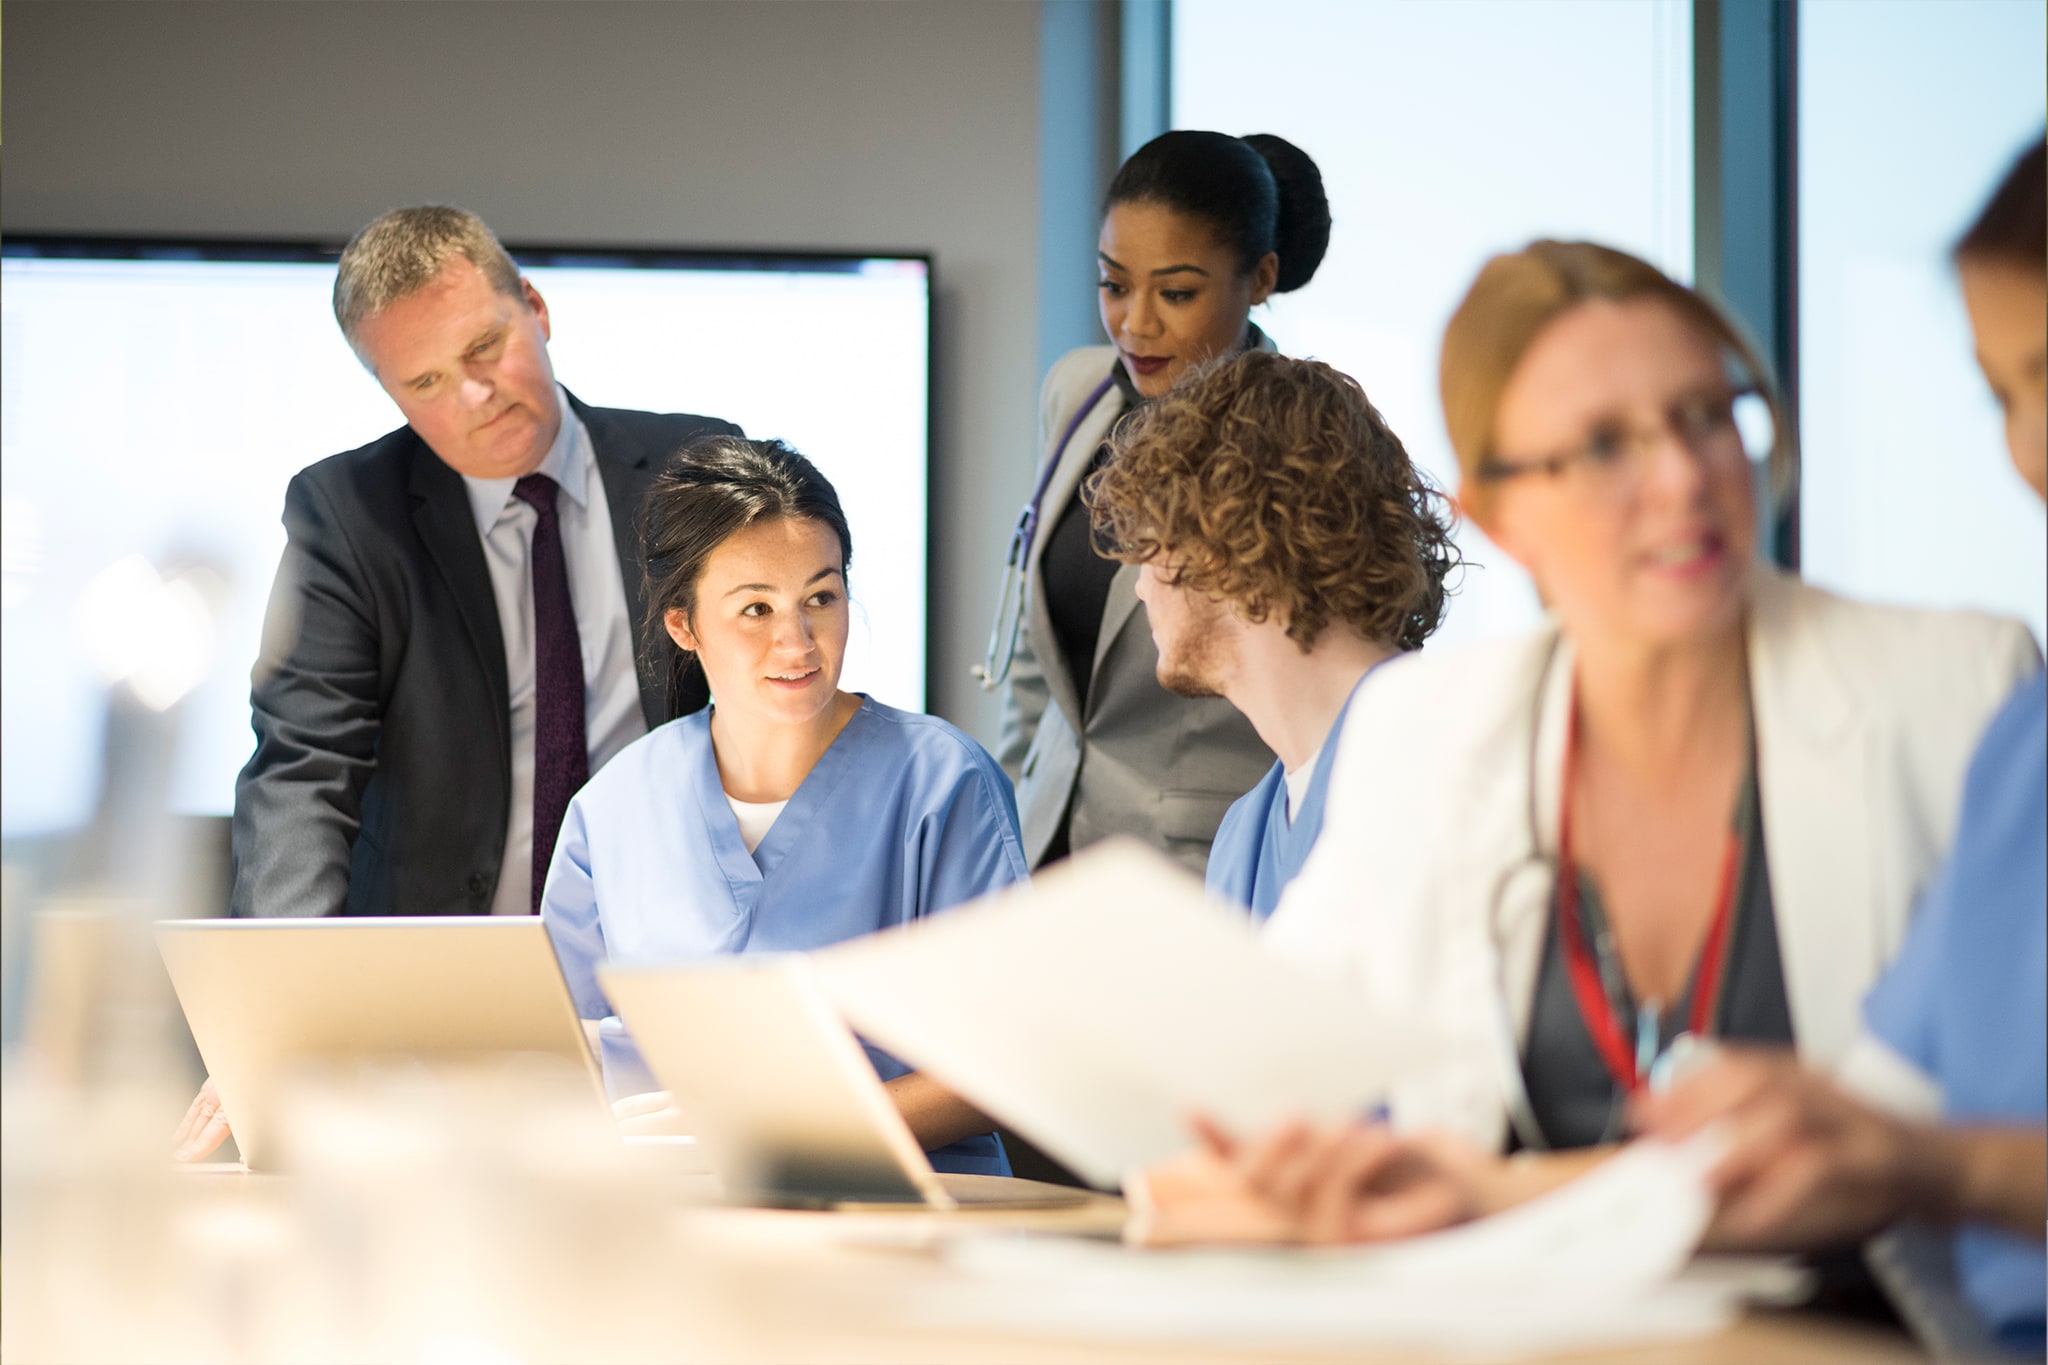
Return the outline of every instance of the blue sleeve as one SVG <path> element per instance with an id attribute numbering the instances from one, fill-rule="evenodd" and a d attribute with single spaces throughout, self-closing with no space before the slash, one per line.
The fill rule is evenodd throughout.
<path id="1" fill-rule="evenodd" d="M 1250 910 L 1263 827 L 1254 823 L 1252 812 L 1265 782 L 1260 785 L 1232 804 L 1225 814 L 1210 848 L 1205 877 L 1205 886 L 1209 894 Z"/>
<path id="2" fill-rule="evenodd" d="M 541 917 L 548 931 L 579 1018 L 599 1022 L 599 1059 L 610 1099 L 659 1089 L 634 1043 L 604 995 L 595 973 L 606 960 L 606 946 L 596 894 L 583 802 L 579 794 L 567 808 L 544 886 Z"/>
<path id="3" fill-rule="evenodd" d="M 606 959 L 605 939 L 596 896 L 582 797 L 570 799 L 544 885 L 541 918 L 548 931 L 578 1015 L 584 1019 L 601 1019 L 613 1013 L 599 986 L 595 971 Z"/>
<path id="4" fill-rule="evenodd" d="M 1930 1078 L 1938 1077 L 1937 1039 L 1939 1002 L 1944 974 L 1943 948 L 1955 910 L 1956 859 L 1953 850 L 1930 883 L 1898 952 L 1865 999 L 1864 1012 L 1868 1028 L 1880 1040 Z"/>
<path id="5" fill-rule="evenodd" d="M 2048 818 L 2048 680 L 2038 675 L 2020 687 L 1989 724 L 1966 773 L 1954 842 L 1924 893 L 1898 954 L 1865 1001 L 1865 1020 L 1875 1036 L 1942 1085 L 1948 1104 L 1993 1084 L 2001 1074 L 2028 1076 L 2035 1091 L 2041 1086 L 2039 1066 L 2020 1065 L 2012 1030 L 2038 1041 L 2043 971 L 2040 954 L 2044 886 L 2044 829 Z"/>
<path id="6" fill-rule="evenodd" d="M 985 753 L 977 753 L 955 776 L 949 792 L 928 810 L 911 834 L 915 847 L 905 850 L 919 868 L 919 914 L 935 914 L 1026 879 L 1028 870 L 1021 847 L 1013 790 L 1006 776 Z"/>

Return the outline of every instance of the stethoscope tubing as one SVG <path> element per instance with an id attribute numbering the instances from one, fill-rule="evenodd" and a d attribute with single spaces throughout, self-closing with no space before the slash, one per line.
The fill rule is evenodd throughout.
<path id="1" fill-rule="evenodd" d="M 1553 894 L 1559 870 L 1557 855 L 1543 847 L 1538 809 L 1538 756 L 1545 699 L 1562 638 L 1553 634 L 1535 673 L 1528 719 L 1529 731 L 1526 753 L 1525 827 L 1529 850 L 1497 876 L 1490 899 L 1487 939 L 1494 956 L 1494 988 L 1492 1004 L 1499 1056 L 1497 1062 L 1509 1124 L 1523 1150 L 1546 1151 L 1551 1147 L 1535 1114 L 1522 1071 L 1520 1032 L 1510 1010 L 1501 916 L 1513 881 L 1532 870 L 1545 873 Z"/>
<path id="2" fill-rule="evenodd" d="M 1078 406 L 1061 437 L 1042 464 L 1034 490 L 1020 513 L 1008 545 L 1004 570 L 984 663 L 972 670 L 985 690 L 994 690 L 1007 679 L 1013 659 L 1023 608 L 1023 577 L 1036 536 L 1043 500 L 1080 426 L 1115 385 L 1117 360 L 1098 386 Z M 1004 644 L 1005 626 L 1009 633 Z"/>

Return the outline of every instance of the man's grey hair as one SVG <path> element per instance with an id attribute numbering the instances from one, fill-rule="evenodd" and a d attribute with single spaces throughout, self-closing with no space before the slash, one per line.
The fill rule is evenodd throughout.
<path id="1" fill-rule="evenodd" d="M 455 256 L 464 257 L 480 270 L 494 291 L 523 301 L 518 269 L 487 225 L 472 213 L 450 206 L 420 206 L 393 210 L 378 217 L 354 235 L 342 252 L 333 291 L 333 313 L 347 341 L 365 363 L 356 333 L 364 319 L 425 288 Z"/>

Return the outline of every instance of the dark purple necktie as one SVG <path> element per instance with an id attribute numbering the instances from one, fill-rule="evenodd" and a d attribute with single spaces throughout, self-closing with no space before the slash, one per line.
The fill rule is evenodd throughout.
<path id="1" fill-rule="evenodd" d="M 568 801 L 588 778 L 584 680 L 579 637 L 570 594 L 556 507 L 558 487 L 549 477 L 535 474 L 518 479 L 513 493 L 537 511 L 537 522 L 529 551 L 536 640 L 536 655 L 531 904 L 534 913 L 539 913 L 544 883 Z"/>

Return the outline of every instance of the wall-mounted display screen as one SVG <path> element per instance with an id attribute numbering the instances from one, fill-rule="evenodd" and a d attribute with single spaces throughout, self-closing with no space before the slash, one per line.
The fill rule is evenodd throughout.
<path id="1" fill-rule="evenodd" d="M 142 646 L 190 651 L 200 679 L 181 703 L 171 805 L 180 812 L 221 815 L 231 809 L 234 777 L 253 748 L 247 692 L 266 599 L 285 537 L 279 519 L 287 480 L 307 464 L 376 439 L 402 418 L 348 349 L 330 314 L 335 252 L 307 246 L 7 239 L 0 262 L 1 496 L 4 500 L 0 722 L 0 821 L 9 837 L 57 832 L 83 824 L 97 795 L 109 663 Z M 918 710 L 925 702 L 931 290 L 927 257 L 605 251 L 524 251 L 512 250 L 550 308 L 556 378 L 587 404 L 709 414 L 739 422 L 750 436 L 781 438 L 813 459 L 839 490 L 853 535 L 853 631 L 843 685 Z M 202 565 L 213 610 L 197 615 L 207 639 L 160 642 L 160 622 L 136 620 L 134 584 Z"/>

